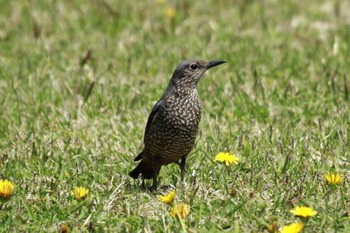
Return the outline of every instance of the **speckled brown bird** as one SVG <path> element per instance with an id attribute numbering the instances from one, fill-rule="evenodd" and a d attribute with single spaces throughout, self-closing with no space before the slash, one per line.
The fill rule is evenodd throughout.
<path id="1" fill-rule="evenodd" d="M 161 166 L 173 163 L 177 163 L 180 159 L 181 179 L 183 181 L 185 172 L 186 158 L 194 146 L 201 116 L 201 107 L 196 87 L 199 80 L 208 69 L 219 65 L 226 62 L 222 60 L 211 61 L 191 60 L 187 60 L 178 65 L 174 72 L 166 90 L 162 97 L 154 106 L 149 116 L 144 135 L 144 149 L 133 161 L 141 160 L 137 167 L 128 174 L 135 179 L 141 174 L 144 179 L 149 179 L 153 178 L 152 190 L 156 190 L 157 184 L 157 179 Z"/>

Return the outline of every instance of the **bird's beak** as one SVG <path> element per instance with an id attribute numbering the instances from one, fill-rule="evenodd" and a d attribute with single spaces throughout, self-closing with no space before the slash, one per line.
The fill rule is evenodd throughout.
<path id="1" fill-rule="evenodd" d="M 217 66 L 221 64 L 226 63 L 226 61 L 222 60 L 217 60 L 215 61 L 209 61 L 209 62 L 206 68 L 209 69 L 213 67 Z"/>

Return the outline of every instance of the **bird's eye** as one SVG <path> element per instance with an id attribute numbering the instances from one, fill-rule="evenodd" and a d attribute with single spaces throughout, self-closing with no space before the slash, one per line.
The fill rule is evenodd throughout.
<path id="1" fill-rule="evenodd" d="M 190 67 L 191 70 L 197 70 L 198 68 L 199 67 L 195 64 L 191 64 Z"/>

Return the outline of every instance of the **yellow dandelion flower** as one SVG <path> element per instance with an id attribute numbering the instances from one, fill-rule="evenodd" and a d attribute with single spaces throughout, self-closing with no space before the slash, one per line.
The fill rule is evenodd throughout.
<path id="1" fill-rule="evenodd" d="M 278 226 L 276 222 L 273 222 L 273 223 L 267 226 L 267 229 L 269 233 L 278 233 Z"/>
<path id="2" fill-rule="evenodd" d="M 175 204 L 171 210 L 170 213 L 171 216 L 180 218 L 184 219 L 189 214 L 190 210 L 190 206 L 186 204 L 180 203 L 182 204 Z"/>
<path id="3" fill-rule="evenodd" d="M 171 204 L 173 201 L 176 195 L 176 191 L 172 191 L 168 193 L 169 194 L 159 196 L 161 202 L 168 204 Z"/>
<path id="4" fill-rule="evenodd" d="M 304 224 L 300 222 L 296 222 L 298 223 L 293 223 L 289 225 L 283 227 L 281 231 L 281 233 L 298 233 L 302 231 L 304 227 Z"/>
<path id="5" fill-rule="evenodd" d="M 167 7 L 165 10 L 164 14 L 168 19 L 172 19 L 176 14 L 176 10 L 175 9 L 171 7 Z"/>
<path id="6" fill-rule="evenodd" d="M 341 176 L 337 173 L 328 173 L 330 174 L 325 174 L 324 176 L 327 181 L 330 185 L 337 185 L 339 184 L 343 181 L 343 177 Z"/>
<path id="7" fill-rule="evenodd" d="M 301 206 L 296 206 L 294 209 L 290 210 L 291 213 L 296 216 L 306 218 L 311 217 L 317 215 L 317 210 L 316 212 L 313 208 L 309 207 Z"/>
<path id="8" fill-rule="evenodd" d="M 81 200 L 85 199 L 87 195 L 89 190 L 83 187 L 75 187 L 73 191 L 71 193 L 77 200 Z"/>
<path id="9" fill-rule="evenodd" d="M 235 164 L 239 164 L 238 163 L 240 159 L 235 156 L 234 154 L 230 155 L 229 153 L 219 152 L 221 153 L 218 153 L 215 157 L 214 161 L 217 161 L 224 162 L 226 166 L 228 166 L 233 163 Z"/>
<path id="10" fill-rule="evenodd" d="M 0 183 L 0 197 L 6 198 L 10 197 L 13 193 L 15 186 L 12 182 L 7 180 L 2 180 L 1 178 Z"/>

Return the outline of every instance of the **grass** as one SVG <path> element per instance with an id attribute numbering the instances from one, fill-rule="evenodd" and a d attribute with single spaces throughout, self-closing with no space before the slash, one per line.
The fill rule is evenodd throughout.
<path id="1" fill-rule="evenodd" d="M 0 202 L 0 232 L 58 232 L 65 223 L 71 232 L 177 232 L 185 230 L 189 232 L 266 232 L 266 225 L 276 221 L 278 228 L 299 221 L 289 211 L 295 204 L 313 207 L 319 213 L 307 221 L 304 232 L 350 232 L 349 208 L 350 130 L 349 125 L 350 35 L 349 31 L 350 5 L 348 1 L 330 0 L 298 2 L 293 0 L 279 1 L 198 1 L 186 0 L 174 3 L 149 0 L 136 3 L 108 0 L 78 1 L 1 1 L 0 30 L 0 178 L 12 180 L 17 185 L 11 198 Z M 142 149 L 143 132 L 149 112 L 165 89 L 172 72 L 179 62 L 187 58 L 225 59 L 228 63 L 210 71 L 198 86 L 203 108 L 200 134 L 195 147 L 188 160 L 188 169 L 184 186 L 179 183 L 180 170 L 176 164 L 163 167 L 160 176 L 160 189 L 154 194 L 141 189 L 139 181 L 132 180 L 127 174 L 136 164 L 132 160 Z M 176 200 L 190 205 L 191 212 L 181 223 L 169 214 L 170 207 L 160 202 L 157 196 L 174 188 L 178 191 Z M 227 167 L 214 161 L 215 155 L 222 151 L 236 154 L 241 160 L 239 164 Z M 328 186 L 323 176 L 327 172 L 339 172 L 345 180 L 335 187 Z M 70 193 L 77 185 L 90 189 L 87 198 L 82 201 L 75 200 Z M 169 6 L 177 11 L 173 18 L 167 17 L 164 13 Z"/>

